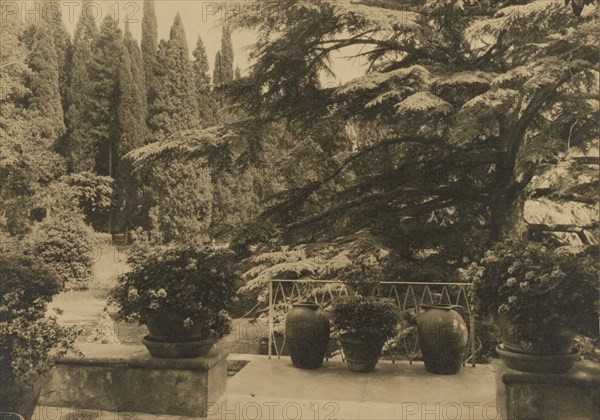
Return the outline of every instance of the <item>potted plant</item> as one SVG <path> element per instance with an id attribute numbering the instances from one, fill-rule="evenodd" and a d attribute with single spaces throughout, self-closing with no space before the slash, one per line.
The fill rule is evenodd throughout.
<path id="1" fill-rule="evenodd" d="M 598 263 L 590 258 L 564 253 L 540 243 L 507 240 L 496 245 L 486 253 L 479 263 L 473 263 L 466 272 L 474 281 L 474 292 L 477 314 L 482 317 L 493 317 L 501 332 L 502 344 L 497 347 L 497 352 L 508 367 L 525 371 L 558 373 L 568 371 L 579 358 L 578 352 L 573 349 L 575 333 L 592 336 L 598 334 L 597 326 L 599 302 Z"/>
<path id="2" fill-rule="evenodd" d="M 334 328 L 334 334 L 338 336 L 349 370 L 357 372 L 369 372 L 373 370 L 381 355 L 383 346 L 386 340 L 396 335 L 396 331 L 400 318 L 398 309 L 392 300 L 376 296 L 383 274 L 380 263 L 375 256 L 364 256 L 355 260 L 338 273 L 339 278 L 343 281 L 350 295 L 341 298 L 333 303 L 330 310 Z"/>
<path id="3" fill-rule="evenodd" d="M 342 297 L 333 304 L 331 310 L 331 315 L 336 332 L 340 335 L 340 341 L 349 370 L 356 372 L 369 372 L 373 370 L 381 355 L 383 345 L 388 338 L 395 336 L 399 318 L 397 307 L 391 299 L 376 297 L 366 297 L 359 294 Z"/>
<path id="4" fill-rule="evenodd" d="M 173 358 L 195 357 L 207 354 L 217 340 L 230 332 L 230 319 L 226 310 L 232 305 L 239 282 L 234 266 L 234 253 L 226 249 L 201 248 L 194 246 L 178 246 L 163 248 L 147 249 L 145 257 L 141 258 L 137 255 L 131 271 L 120 276 L 117 285 L 111 292 L 110 300 L 120 306 L 116 319 L 145 324 L 150 332 L 143 340 L 151 355 L 158 357 Z"/>
<path id="5" fill-rule="evenodd" d="M 54 358 L 62 356 L 69 350 L 74 350 L 73 344 L 79 332 L 79 328 L 74 326 L 63 326 L 58 323 L 56 317 L 47 315 L 47 305 L 62 287 L 62 282 L 56 273 L 40 261 L 31 257 L 13 255 L 0 257 L 0 412 L 17 412 L 26 419 L 31 419 L 43 382 L 44 376 L 52 367 Z"/>

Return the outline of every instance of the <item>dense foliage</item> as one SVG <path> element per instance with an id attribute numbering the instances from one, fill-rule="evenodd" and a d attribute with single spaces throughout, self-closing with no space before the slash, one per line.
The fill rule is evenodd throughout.
<path id="1" fill-rule="evenodd" d="M 149 210 L 149 216 L 153 237 L 161 242 L 199 243 L 208 242 L 208 229 L 211 223 L 213 199 L 211 178 L 208 170 L 199 160 L 189 162 L 174 162 L 163 170 L 155 174 L 149 179 L 155 198 L 154 204 Z"/>
<path id="2" fill-rule="evenodd" d="M 221 337 L 229 331 L 229 321 L 226 311 L 231 307 L 239 282 L 233 263 L 234 254 L 229 250 L 192 247 L 172 247 L 170 248 L 156 248 L 147 251 L 143 258 L 135 259 L 132 271 L 120 276 L 118 285 L 111 293 L 112 300 L 121 306 L 117 317 L 132 322 L 146 323 L 150 315 L 170 314 L 180 317 L 188 325 L 200 323 L 207 335 L 215 334 Z"/>
<path id="3" fill-rule="evenodd" d="M 242 115 L 232 103 L 216 102 L 208 72 L 208 60 L 201 37 L 190 55 L 181 15 L 175 18 L 168 39 L 159 43 L 157 20 L 153 0 L 144 1 L 141 47 L 133 37 L 126 21 L 124 27 L 108 12 L 99 23 L 89 0 L 82 3 L 72 39 L 63 22 L 64 12 L 62 3 L 53 0 L 44 7 L 44 19 L 38 22 L 22 21 L 19 13 L 8 13 L 2 27 L 2 52 L 0 69 L 3 89 L 1 126 L 3 142 L 0 146 L 0 199 L 3 205 L 0 223 L 3 233 L 16 237 L 27 233 L 35 220 L 43 218 L 33 197 L 54 182 L 77 187 L 86 219 L 97 231 L 126 232 L 139 226 L 152 231 L 166 242 L 185 241 L 194 236 L 198 242 L 219 235 L 231 236 L 232 226 L 258 213 L 256 202 L 261 200 L 247 183 L 241 186 L 236 183 L 233 163 L 208 165 L 206 156 L 192 162 L 162 162 L 142 169 L 123 156 L 149 142 L 167 142 L 167 136 L 180 137 L 182 130 L 212 126 L 218 111 L 220 120 L 235 121 Z M 226 65 L 223 86 L 233 79 L 233 49 L 230 30 L 224 30 L 222 45 Z M 213 216 L 213 188 L 223 204 Z M 235 202 L 238 198 L 247 200 L 252 209 L 241 206 L 239 218 Z M 180 201 L 170 189 L 177 184 L 177 194 L 190 195 L 189 200 Z M 166 190 L 171 192 L 164 204 L 160 199 Z M 217 110 L 218 106 L 231 108 L 231 112 Z M 224 95 L 219 93 L 219 101 L 224 101 Z M 180 232 L 187 232 L 187 236 L 179 237 Z"/>
<path id="4" fill-rule="evenodd" d="M 147 101 L 148 105 L 152 104 L 155 94 L 154 90 L 157 86 L 156 79 L 156 56 L 158 45 L 158 33 L 157 20 L 154 3 L 154 0 L 144 0 L 143 5 L 142 32 L 141 43 L 141 49 L 143 56 L 145 80 L 145 84 L 147 88 Z"/>
<path id="5" fill-rule="evenodd" d="M 339 271 L 338 275 L 347 287 L 349 295 L 341 297 L 332 303 L 331 312 L 334 326 L 338 333 L 367 341 L 377 342 L 395 336 L 400 318 L 399 309 L 391 299 L 374 296 L 376 289 L 383 277 L 379 263 L 375 258 L 367 259 L 363 258 L 354 261 Z"/>
<path id="6" fill-rule="evenodd" d="M 32 52 L 27 56 L 26 63 L 31 70 L 25 82 L 29 87 L 29 92 L 25 99 L 28 110 L 42 120 L 39 126 L 40 131 L 36 135 L 47 141 L 51 141 L 64 133 L 65 129 L 63 118 L 63 111 L 59 86 L 59 71 L 57 53 L 53 43 L 53 35 L 49 27 L 43 21 L 27 26 L 22 36 L 23 41 L 27 49 Z"/>
<path id="7" fill-rule="evenodd" d="M 234 72 L 233 63 L 234 55 L 231 34 L 231 29 L 226 26 L 223 29 L 221 44 L 221 49 L 216 53 L 213 76 L 213 84 L 216 86 L 228 84 L 234 80 Z"/>
<path id="8" fill-rule="evenodd" d="M 351 264 L 345 267 L 338 272 L 338 276 L 348 288 L 351 293 L 357 293 L 364 296 L 374 295 L 376 286 L 383 280 L 383 272 L 380 261 L 374 258 L 368 259 L 363 257 L 363 258 L 354 260 Z"/>
<path id="9" fill-rule="evenodd" d="M 29 384 L 51 368 L 54 357 L 63 355 L 69 350 L 73 350 L 73 343 L 79 332 L 77 327 L 59 325 L 54 317 L 46 316 L 47 305 L 62 288 L 62 282 L 53 271 L 36 259 L 14 255 L 12 256 L 0 256 L 0 365 L 2 369 L 0 380 L 2 388 L 9 387 L 16 378 L 22 383 Z"/>
<path id="10" fill-rule="evenodd" d="M 87 138 L 93 131 L 93 123 L 96 119 L 94 118 L 92 104 L 94 100 L 93 95 L 93 85 L 90 77 L 91 67 L 94 61 L 93 52 L 95 39 L 98 35 L 98 30 L 94 18 L 84 11 L 92 10 L 88 6 L 91 0 L 87 0 L 82 3 L 82 13 L 77 23 L 73 37 L 73 44 L 70 68 L 70 78 L 67 109 L 65 115 L 67 130 L 67 135 L 59 148 L 69 164 L 69 168 L 74 172 L 85 171 L 95 172 L 97 146 Z"/>
<path id="11" fill-rule="evenodd" d="M 376 297 L 365 297 L 361 295 L 342 296 L 333 304 L 330 312 L 336 331 L 341 334 L 346 334 L 350 336 L 372 342 L 377 342 L 395 336 L 399 320 L 399 316 L 397 308 L 392 300 Z"/>
<path id="12" fill-rule="evenodd" d="M 149 113 L 148 124 L 153 134 L 152 141 L 162 141 L 171 135 L 178 132 L 199 127 L 199 122 L 193 72 L 188 50 L 187 41 L 181 18 L 178 13 L 171 28 L 169 40 L 160 40 L 156 60 L 156 84 L 154 88 L 155 95 L 148 108 Z"/>
<path id="13" fill-rule="evenodd" d="M 474 287 L 477 311 L 481 317 L 494 317 L 503 316 L 519 328 L 519 333 L 530 342 L 541 342 L 540 337 L 550 331 L 558 331 L 565 329 L 590 336 L 598 336 L 599 294 L 598 277 L 600 273 L 598 262 L 591 258 L 557 251 L 540 243 L 505 241 L 494 245 L 478 263 L 474 263 L 469 267 L 468 275 L 475 282 Z"/>
<path id="14" fill-rule="evenodd" d="M 594 41 L 598 36 L 598 9 L 590 6 L 578 18 L 559 1 L 466 1 L 386 2 L 365 0 L 361 2 L 339 1 L 286 1 L 264 4 L 255 2 L 234 18 L 235 26 L 259 32 L 253 55 L 256 61 L 245 83 L 254 88 L 238 89 L 240 99 L 260 117 L 285 120 L 302 153 L 291 155 L 286 164 L 304 171 L 260 220 L 282 234 L 278 239 L 285 243 L 325 242 L 366 229 L 404 261 L 434 266 L 446 272 L 459 268 L 467 259 L 478 256 L 488 245 L 507 236 L 519 237 L 528 234 L 522 208 L 531 179 L 568 155 L 574 148 L 587 149 L 597 141 L 598 56 Z M 336 53 L 362 60 L 367 73 L 337 87 L 322 87 L 322 75 L 334 76 Z M 580 187 L 588 197 L 597 184 Z"/>
<path id="15" fill-rule="evenodd" d="M 196 92 L 195 93 L 198 104 L 198 109 L 200 121 L 203 126 L 211 126 L 214 120 L 215 104 L 211 94 L 211 79 L 209 75 L 209 65 L 206 50 L 202 39 L 199 35 L 196 45 L 192 53 L 193 58 L 192 65 Z"/>
<path id="16" fill-rule="evenodd" d="M 39 258 L 56 272 L 63 286 L 68 288 L 81 289 L 87 287 L 86 283 L 91 279 L 93 263 L 98 244 L 94 231 L 79 217 L 68 217 L 62 216 L 51 216 L 33 225 L 32 230 L 23 240 L 22 245 L 24 254 Z"/>

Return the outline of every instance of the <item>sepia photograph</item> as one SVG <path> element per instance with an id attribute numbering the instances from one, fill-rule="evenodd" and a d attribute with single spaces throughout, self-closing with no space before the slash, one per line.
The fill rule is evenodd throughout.
<path id="1" fill-rule="evenodd" d="M 600 0 L 0 0 L 0 420 L 600 420 Z"/>

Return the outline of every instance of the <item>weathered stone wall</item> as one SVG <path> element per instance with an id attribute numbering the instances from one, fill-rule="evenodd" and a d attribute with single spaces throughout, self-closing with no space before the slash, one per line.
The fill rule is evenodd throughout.
<path id="1" fill-rule="evenodd" d="M 590 362 L 578 362 L 570 372 L 565 374 L 542 374 L 521 372 L 509 369 L 500 361 L 495 361 L 497 404 L 503 420 L 530 420 L 534 419 L 545 420 L 576 420 L 591 420 L 600 419 L 600 366 Z"/>
<path id="2" fill-rule="evenodd" d="M 207 408 L 216 403 L 225 391 L 227 372 L 226 353 L 215 348 L 207 356 L 190 359 L 161 359 L 150 356 L 144 346 L 88 344 L 81 347 L 85 357 L 67 357 L 59 361 L 42 393 L 39 405 L 123 412 L 133 412 L 204 417 L 207 412 Z"/>

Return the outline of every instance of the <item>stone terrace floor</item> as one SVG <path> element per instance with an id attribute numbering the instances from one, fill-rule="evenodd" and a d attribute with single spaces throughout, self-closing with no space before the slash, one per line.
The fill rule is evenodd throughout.
<path id="1" fill-rule="evenodd" d="M 221 401 L 209 406 L 209 419 L 252 419 L 256 420 L 289 419 L 440 419 L 459 419 L 464 420 L 501 419 L 496 409 L 494 372 L 492 365 L 478 365 L 474 368 L 469 365 L 462 368 L 459 374 L 446 376 L 427 373 L 422 363 L 416 362 L 412 365 L 404 361 L 393 363 L 381 360 L 373 373 L 355 373 L 348 371 L 345 363 L 339 360 L 328 360 L 320 370 L 302 370 L 294 368 L 289 357 L 274 358 L 270 360 L 265 356 L 231 354 L 228 359 L 233 365 L 242 360 L 250 361 L 236 375 L 228 378 L 227 389 Z M 74 420 L 110 419 L 169 420 L 182 420 L 188 418 L 176 416 L 158 416 L 142 413 L 91 412 L 87 410 L 46 407 L 38 407 L 33 419 Z"/>

